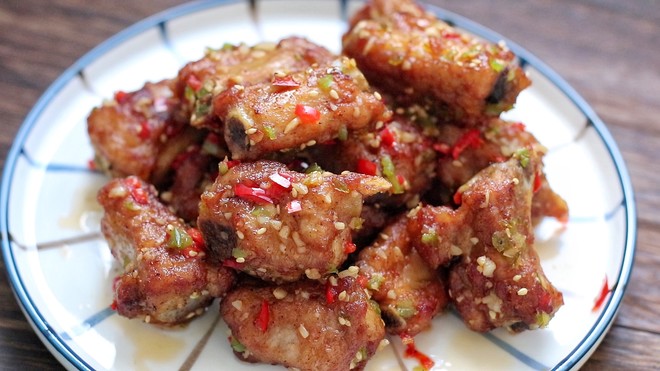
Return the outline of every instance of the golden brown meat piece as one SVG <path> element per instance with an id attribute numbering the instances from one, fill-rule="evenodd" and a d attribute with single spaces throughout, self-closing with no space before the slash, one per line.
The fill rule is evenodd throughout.
<path id="1" fill-rule="evenodd" d="M 533 245 L 534 239 L 531 214 L 534 179 L 541 166 L 539 154 L 530 149 L 525 148 L 518 151 L 506 162 L 491 165 L 477 174 L 459 189 L 461 205 L 456 211 L 446 207 L 423 207 L 413 211 L 409 229 L 415 247 L 423 258 L 435 266 L 448 263 L 451 258 L 460 256 L 459 261 L 450 267 L 449 282 L 449 293 L 452 301 L 468 327 L 476 331 L 487 331 L 497 327 L 507 327 L 515 331 L 544 327 L 563 303 L 562 295 L 546 279 Z"/>
<path id="2" fill-rule="evenodd" d="M 350 30 L 343 37 L 343 52 L 357 61 L 358 66 L 373 85 L 408 102 L 436 102 L 438 113 L 442 118 L 473 124 L 480 122 L 484 115 L 496 116 L 501 112 L 511 108 L 519 92 L 528 86 L 530 82 L 523 70 L 516 65 L 515 56 L 503 43 L 492 44 L 460 31 L 437 19 L 433 14 L 425 12 L 421 6 L 411 0 L 372 0 L 352 18 Z"/>
<path id="3" fill-rule="evenodd" d="M 201 314 L 215 298 L 223 296 L 233 283 L 234 273 L 229 269 L 208 264 L 205 259 L 204 243 L 199 231 L 188 228 L 162 204 L 158 200 L 153 187 L 133 177 L 113 179 L 99 191 L 98 200 L 105 212 L 101 224 L 102 231 L 111 249 L 113 256 L 123 265 L 123 273 L 118 276 L 113 287 L 115 296 L 113 305 L 120 315 L 130 318 L 143 318 L 145 322 L 168 325 L 181 323 Z"/>
<path id="4" fill-rule="evenodd" d="M 378 95 L 371 92 L 369 86 L 361 72 L 357 69 L 353 60 L 345 57 L 339 57 L 331 62 L 315 65 L 303 71 L 288 74 L 282 73 L 276 74 L 271 81 L 250 86 L 236 85 L 214 98 L 214 112 L 224 123 L 224 136 L 234 159 L 257 159 L 266 154 L 278 151 L 303 148 L 333 139 L 351 132 L 364 132 L 375 127 L 376 123 L 388 120 L 390 114 Z"/>
<path id="5" fill-rule="evenodd" d="M 506 161 L 521 148 L 529 148 L 543 156 L 546 150 L 530 132 L 526 131 L 524 124 L 517 122 L 509 122 L 499 119 L 490 119 L 482 129 L 468 129 L 452 125 L 438 125 L 438 142 L 434 146 L 441 154 L 439 158 L 437 170 L 438 178 L 448 195 L 453 195 L 458 188 L 480 171 L 493 163 Z M 541 168 L 534 179 L 534 194 L 532 206 L 532 215 L 535 225 L 542 217 L 550 216 L 562 221 L 566 221 L 568 217 L 568 207 L 565 201 L 551 189 Z"/>
<path id="6" fill-rule="evenodd" d="M 258 161 L 253 163 L 243 163 L 227 169 L 228 162 L 220 163 L 224 168 L 214 184 L 202 195 L 198 223 L 209 248 L 219 260 L 242 271 L 266 280 L 283 281 L 293 281 L 305 276 L 314 279 L 327 275 L 340 267 L 354 247 L 351 240 L 351 231 L 359 226 L 363 199 L 376 193 L 386 191 L 391 185 L 383 178 L 351 173 L 337 175 L 325 172 L 315 171 L 305 174 L 288 170 L 283 164 L 269 161 Z"/>
<path id="7" fill-rule="evenodd" d="M 405 214 L 383 230 L 374 244 L 360 251 L 356 264 L 360 270 L 360 274 L 365 276 L 367 280 L 367 287 L 372 293 L 372 298 L 379 304 L 388 332 L 395 334 L 407 334 L 412 336 L 429 327 L 430 323 L 434 316 L 445 308 L 449 300 L 446 287 L 439 273 L 427 265 L 411 244 L 407 229 L 408 220 Z"/>
<path id="8" fill-rule="evenodd" d="M 213 98 L 227 89 L 235 85 L 247 86 L 258 83 L 270 81 L 274 74 L 287 74 L 303 70 L 311 65 L 324 63 L 332 59 L 334 55 L 324 48 L 299 37 L 292 37 L 281 40 L 278 44 L 264 43 L 249 47 L 243 44 L 235 46 L 228 44 L 217 50 L 209 49 L 203 59 L 189 63 L 180 70 L 174 92 L 181 101 L 181 111 L 194 127 L 205 127 L 222 134 L 222 124 L 213 113 Z"/>
<path id="9" fill-rule="evenodd" d="M 94 109 L 88 117 L 88 133 L 95 152 L 95 160 L 98 167 L 112 176 L 122 177 L 130 175 L 134 175 L 149 181 L 157 170 L 167 164 L 159 157 L 167 146 L 167 141 L 174 140 L 180 142 L 194 136 L 193 134 L 180 135 L 187 123 L 175 114 L 179 100 L 173 97 L 170 79 L 156 83 L 146 83 L 142 89 L 129 93 L 117 92 L 113 99 Z"/>
<path id="10" fill-rule="evenodd" d="M 218 164 L 221 159 L 226 157 L 228 153 L 220 136 L 211 131 L 200 145 L 191 145 L 175 157 L 171 163 L 173 178 L 171 185 L 161 192 L 161 198 L 167 205 L 171 207 L 175 214 L 187 223 L 195 224 L 198 216 L 200 197 L 206 187 L 213 183 L 218 173 Z"/>
<path id="11" fill-rule="evenodd" d="M 238 357 L 247 361 L 278 364 L 295 369 L 312 371 L 362 369 L 384 340 L 385 330 L 376 303 L 370 301 L 363 288 L 350 276 L 338 279 L 333 276 L 326 284 L 310 281 L 301 281 L 284 285 L 259 287 L 241 286 L 230 292 L 221 305 L 221 314 L 231 330 L 230 342 Z"/>
<path id="12" fill-rule="evenodd" d="M 405 116 L 395 115 L 392 121 L 383 125 L 378 130 L 360 135 L 353 135 L 330 144 L 320 145 L 310 151 L 311 161 L 317 162 L 322 168 L 335 173 L 339 173 L 346 170 L 371 175 L 377 175 L 385 177 L 392 185 L 391 193 L 387 195 L 379 195 L 366 202 L 376 204 L 380 207 L 399 209 L 408 206 L 408 208 L 416 206 L 422 194 L 427 191 L 431 184 L 431 180 L 435 177 L 436 153 L 432 147 L 432 141 L 422 134 L 422 128 Z"/>

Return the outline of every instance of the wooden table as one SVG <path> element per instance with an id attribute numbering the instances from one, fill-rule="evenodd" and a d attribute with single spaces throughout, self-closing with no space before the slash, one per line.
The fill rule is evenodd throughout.
<path id="1" fill-rule="evenodd" d="M 433 0 L 435 4 L 468 17 L 512 39 L 547 63 L 566 79 L 592 106 L 607 125 L 618 143 L 632 175 L 638 204 L 639 226 L 636 260 L 630 284 L 618 317 L 611 330 L 584 369 L 650 369 L 660 367 L 660 211 L 660 160 L 660 20 L 660 4 L 654 0 L 633 0 L 624 2 L 616 0 L 538 0 L 522 2 L 517 0 L 475 0 L 465 1 Z M 0 110 L 2 114 L 0 134 L 0 168 L 4 166 L 4 160 L 19 127 L 35 101 L 62 71 L 94 46 L 138 20 L 180 3 L 176 0 L 129 1 L 35 0 L 5 0 L 0 3 Z M 19 368 L 57 369 L 61 367 L 32 331 L 15 300 L 5 274 L 0 274 L 0 368 Z M 5 271 L 4 265 L 0 261 L 0 270 Z"/>

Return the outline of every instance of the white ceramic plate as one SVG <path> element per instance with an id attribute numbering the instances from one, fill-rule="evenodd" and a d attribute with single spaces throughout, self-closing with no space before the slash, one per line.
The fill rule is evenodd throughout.
<path id="1" fill-rule="evenodd" d="M 117 271 L 105 242 L 99 235 L 100 208 L 95 202 L 95 192 L 107 179 L 87 167 L 93 154 L 86 135 L 86 117 L 90 110 L 118 90 L 137 89 L 145 82 L 173 76 L 184 62 L 201 57 L 206 46 L 219 47 L 225 42 L 252 44 L 264 39 L 273 41 L 292 34 L 303 35 L 338 52 L 341 34 L 345 29 L 345 17 L 359 6 L 351 1 L 260 1 L 253 10 L 247 2 L 234 1 L 194 3 L 163 12 L 136 24 L 98 46 L 65 71 L 44 94 L 24 121 L 6 162 L 0 197 L 2 250 L 11 283 L 26 316 L 49 349 L 67 368 L 92 369 L 269 369 L 273 366 L 251 366 L 237 360 L 231 352 L 224 323 L 218 319 L 217 305 L 183 329 L 165 330 L 118 316 L 109 307 L 112 297 L 110 284 Z M 570 203 L 570 220 L 563 231 L 550 221 L 538 227 L 538 248 L 547 277 L 562 291 L 566 302 L 547 329 L 514 335 L 499 330 L 483 335 L 469 331 L 452 311 L 436 319 L 431 329 L 416 337 L 418 348 L 433 358 L 437 369 L 565 369 L 578 367 L 587 359 L 610 327 L 619 306 L 632 268 L 636 233 L 636 213 L 629 176 L 616 145 L 602 122 L 567 83 L 527 51 L 508 41 L 534 82 L 532 87 L 521 94 L 516 108 L 505 116 L 522 121 L 550 149 L 545 161 L 550 184 Z M 404 357 L 401 342 L 392 338 L 392 345 L 382 350 L 367 366 L 373 370 L 412 369 L 418 362 Z M 493 42 L 504 38 L 458 15 L 431 7 L 443 19 Z M 591 311 L 606 277 L 612 290 L 603 305 L 597 311 Z"/>

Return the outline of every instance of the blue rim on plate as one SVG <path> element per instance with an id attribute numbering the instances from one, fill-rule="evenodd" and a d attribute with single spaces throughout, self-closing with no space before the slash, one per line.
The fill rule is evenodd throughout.
<path id="1" fill-rule="evenodd" d="M 10 187 L 14 178 L 16 165 L 26 140 L 35 123 L 49 103 L 72 79 L 81 74 L 87 66 L 123 42 L 149 29 L 156 28 L 165 33 L 165 23 L 179 17 L 221 5 L 240 3 L 238 0 L 230 1 L 204 1 L 187 4 L 167 10 L 145 19 L 116 34 L 90 51 L 78 60 L 59 77 L 53 83 L 39 99 L 27 116 L 18 132 L 6 159 L 0 192 L 0 230 L 2 234 L 2 251 L 10 282 L 21 308 L 43 342 L 59 360 L 79 369 L 92 369 L 91 365 L 68 346 L 61 334 L 53 330 L 35 303 L 25 286 L 17 265 L 10 242 L 9 221 L 11 216 L 9 210 Z M 621 206 L 625 211 L 625 236 L 622 257 L 617 277 L 611 277 L 613 284 L 612 291 L 595 323 L 576 347 L 562 360 L 553 367 L 557 369 L 569 369 L 581 365 L 595 349 L 608 331 L 621 304 L 623 296 L 631 274 L 635 251 L 637 229 L 636 210 L 633 189 L 627 169 L 617 145 L 605 125 L 581 96 L 562 78 L 554 71 L 528 51 L 497 33 L 464 17 L 428 4 L 428 9 L 434 12 L 442 19 L 462 29 L 494 42 L 505 39 L 508 46 L 519 58 L 523 66 L 531 65 L 568 97 L 587 119 L 586 125 L 593 127 L 605 145 L 616 170 L 623 197 Z M 345 17 L 348 1 L 340 1 L 343 16 Z"/>

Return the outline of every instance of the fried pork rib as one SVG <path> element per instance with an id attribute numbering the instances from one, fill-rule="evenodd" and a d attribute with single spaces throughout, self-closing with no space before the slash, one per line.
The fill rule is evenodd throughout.
<path id="1" fill-rule="evenodd" d="M 408 219 L 404 216 L 399 218 L 383 230 L 376 242 L 360 251 L 356 264 L 360 270 L 360 274 L 367 278 L 367 288 L 371 291 L 373 299 L 379 304 L 388 332 L 395 334 L 406 334 L 412 336 L 429 327 L 432 318 L 445 308 L 449 300 L 446 287 L 439 273 L 430 267 L 426 263 L 412 246 L 407 229 Z"/>
<path id="2" fill-rule="evenodd" d="M 248 361 L 277 364 L 294 369 L 315 371 L 361 369 L 365 366 L 367 360 L 375 353 L 385 336 L 384 324 L 380 317 L 376 304 L 370 301 L 362 286 L 352 277 L 338 278 L 332 276 L 325 285 L 315 281 L 303 281 L 277 286 L 273 285 L 262 287 L 241 286 L 230 292 L 221 305 L 221 313 L 232 332 L 230 339 L 233 348 L 240 358 Z"/>
<path id="3" fill-rule="evenodd" d="M 247 86 L 270 81 L 273 75 L 285 75 L 303 70 L 315 64 L 323 64 L 334 58 L 333 54 L 323 47 L 298 37 L 291 37 L 281 40 L 278 44 L 264 43 L 249 47 L 243 44 L 235 46 L 226 45 L 217 50 L 209 49 L 202 59 L 189 63 L 180 70 L 174 91 L 176 96 L 181 100 L 181 111 L 194 127 L 205 127 L 218 133 L 223 133 L 223 126 L 213 111 L 213 98 L 233 86 Z"/>
<path id="4" fill-rule="evenodd" d="M 288 170 L 283 164 L 264 160 L 251 163 L 243 163 L 232 167 L 218 177 L 216 181 L 201 197 L 198 225 L 215 258 L 242 271 L 266 280 L 281 281 L 294 281 L 306 276 L 313 279 L 318 278 L 336 270 L 346 259 L 349 252 L 354 249 L 351 240 L 351 231 L 359 227 L 363 199 L 377 193 L 387 191 L 391 185 L 384 179 L 355 173 L 346 173 L 339 175 L 318 171 L 305 174 Z"/>
<path id="5" fill-rule="evenodd" d="M 172 80 L 166 80 L 156 83 L 147 83 L 140 89 L 131 93 L 117 92 L 113 99 L 94 109 L 88 117 L 88 133 L 96 155 L 95 162 L 100 169 L 113 176 L 122 177 L 133 175 L 155 182 L 162 180 L 173 157 L 181 150 L 198 141 L 200 134 L 197 130 L 189 130 L 184 119 L 176 114 L 178 103 L 171 90 Z"/>
<path id="6" fill-rule="evenodd" d="M 442 125 L 438 127 L 440 142 L 434 146 L 445 153 L 439 157 L 437 171 L 439 181 L 450 194 L 454 194 L 458 188 L 480 171 L 493 163 L 505 161 L 522 148 L 529 147 L 542 156 L 546 151 L 545 147 L 541 145 L 533 135 L 527 131 L 522 123 L 505 121 L 500 119 L 490 119 L 482 129 L 468 129 L 452 125 Z M 547 216 L 553 217 L 561 221 L 566 221 L 568 217 L 568 207 L 565 201 L 551 189 L 544 172 L 540 171 L 534 181 L 534 194 L 532 202 L 532 215 L 534 223 Z"/>
<path id="7" fill-rule="evenodd" d="M 299 148 L 331 140 L 350 132 L 364 132 L 373 128 L 378 121 L 383 121 L 389 119 L 389 113 L 380 99 L 369 90 L 369 85 L 360 71 L 356 67 L 354 61 L 343 56 L 330 62 L 316 65 L 303 71 L 289 74 L 279 73 L 270 81 L 249 86 L 237 85 L 214 98 L 214 112 L 224 124 L 224 136 L 234 159 L 257 159 L 268 153 Z"/>
<path id="8" fill-rule="evenodd" d="M 449 280 L 449 293 L 453 303 L 470 329 L 483 332 L 498 327 L 507 327 L 515 331 L 546 326 L 553 315 L 563 303 L 562 295 L 546 279 L 533 244 L 534 239 L 531 210 L 535 176 L 539 173 L 541 164 L 538 152 L 525 148 L 514 154 L 510 160 L 488 166 L 459 188 L 461 206 L 456 210 L 446 207 L 422 207 L 414 211 L 408 228 L 415 247 L 423 258 L 433 266 L 445 265 L 456 256 L 459 261 L 450 267 Z"/>
<path id="9" fill-rule="evenodd" d="M 385 195 L 380 195 L 366 202 L 391 209 L 400 209 L 411 203 L 414 207 L 419 200 L 421 195 L 427 191 L 435 175 L 436 159 L 436 153 L 431 146 L 432 142 L 422 134 L 422 129 L 408 117 L 394 114 L 392 121 L 385 124 L 377 130 L 361 135 L 353 135 L 334 143 L 317 146 L 310 151 L 311 160 L 319 164 L 322 168 L 332 172 L 339 173 L 346 170 L 385 177 L 392 185 L 391 193 Z"/>
<path id="10" fill-rule="evenodd" d="M 114 283 L 114 304 L 118 313 L 129 318 L 137 317 L 154 324 L 172 325 L 185 322 L 198 315 L 217 297 L 222 297 L 233 284 L 234 274 L 230 269 L 207 264 L 202 240 L 194 237 L 195 231 L 189 229 L 156 198 L 156 192 L 153 187 L 133 177 L 113 179 L 99 191 L 98 200 L 105 210 L 101 228 L 115 258 L 123 264 L 123 271 Z"/>
<path id="11" fill-rule="evenodd" d="M 343 36 L 343 52 L 356 60 L 358 66 L 373 85 L 405 100 L 416 102 L 427 102 L 427 96 L 440 105 L 438 113 L 448 119 L 470 124 L 478 123 L 484 115 L 496 116 L 501 112 L 511 108 L 519 92 L 530 84 L 523 70 L 515 64 L 515 56 L 503 43 L 493 44 L 482 41 L 460 31 L 437 19 L 433 14 L 425 12 L 421 6 L 410 0 L 399 1 L 373 0 L 353 17 L 350 30 Z"/>

